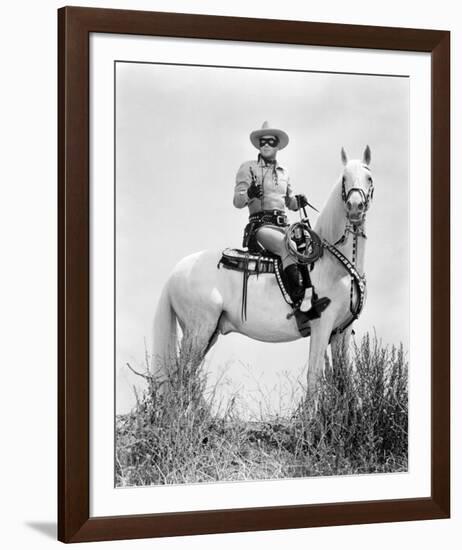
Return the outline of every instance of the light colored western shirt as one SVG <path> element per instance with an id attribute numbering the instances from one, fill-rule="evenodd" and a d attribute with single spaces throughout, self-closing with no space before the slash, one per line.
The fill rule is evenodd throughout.
<path id="1" fill-rule="evenodd" d="M 233 203 L 236 208 L 242 208 L 248 205 L 250 215 L 265 210 L 279 210 L 284 211 L 286 207 L 293 211 L 298 210 L 298 204 L 292 188 L 290 184 L 288 172 L 284 167 L 277 163 L 270 165 L 266 165 L 262 159 L 246 161 L 242 164 L 237 172 Z M 255 184 L 262 184 L 263 194 L 261 198 L 248 198 L 247 191 L 252 182 L 252 171 L 256 178 Z"/>

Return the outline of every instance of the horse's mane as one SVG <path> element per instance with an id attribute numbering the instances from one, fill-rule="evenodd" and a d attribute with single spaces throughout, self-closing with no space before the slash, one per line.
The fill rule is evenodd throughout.
<path id="1" fill-rule="evenodd" d="M 345 224 L 345 214 L 344 207 L 341 196 L 341 188 L 342 180 L 341 176 L 334 185 L 332 190 L 324 206 L 321 211 L 314 228 L 321 238 L 325 239 L 331 243 L 335 243 L 341 236 L 344 230 Z"/>

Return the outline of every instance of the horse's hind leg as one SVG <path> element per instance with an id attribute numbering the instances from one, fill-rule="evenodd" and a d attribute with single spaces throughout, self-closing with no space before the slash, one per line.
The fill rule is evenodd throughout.
<path id="1" fill-rule="evenodd" d="M 182 324 L 183 336 L 180 348 L 180 353 L 195 363 L 200 363 L 205 357 L 208 352 L 215 343 L 220 333 L 220 321 L 222 312 L 216 313 L 209 312 L 201 317 L 200 323 L 194 323 Z"/>
<path id="2" fill-rule="evenodd" d="M 223 313 L 224 312 L 222 312 L 219 317 L 214 331 L 211 336 L 207 344 L 206 348 L 204 352 L 204 357 L 210 350 L 216 342 L 220 333 L 220 323 Z"/>

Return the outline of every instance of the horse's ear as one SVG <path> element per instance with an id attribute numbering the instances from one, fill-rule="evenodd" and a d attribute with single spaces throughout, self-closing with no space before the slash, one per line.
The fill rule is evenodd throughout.
<path id="1" fill-rule="evenodd" d="M 364 152 L 363 157 L 363 162 L 367 165 L 369 165 L 371 161 L 371 151 L 369 146 L 367 145 Z"/>
<path id="2" fill-rule="evenodd" d="M 341 159 L 344 165 L 346 165 L 348 162 L 347 154 L 346 153 L 343 147 L 342 146 L 341 153 Z"/>

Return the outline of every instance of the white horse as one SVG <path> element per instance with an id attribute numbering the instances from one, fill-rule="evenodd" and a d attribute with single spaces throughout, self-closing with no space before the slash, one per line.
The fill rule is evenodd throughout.
<path id="1" fill-rule="evenodd" d="M 175 267 L 164 287 L 157 309 L 154 324 L 154 352 L 156 373 L 160 378 L 166 374 L 163 369 L 168 368 L 168 359 L 178 348 L 177 322 L 181 328 L 183 336 L 194 342 L 194 356 L 203 359 L 220 334 L 239 333 L 259 341 L 270 342 L 289 342 L 301 338 L 294 316 L 287 318 L 292 309 L 284 300 L 274 275 L 264 274 L 249 277 L 248 284 L 247 313 L 245 321 L 241 318 L 242 273 L 217 267 L 222 251 L 198 251 L 182 259 Z M 369 166 L 372 153 L 367 145 L 362 160 L 348 160 L 343 147 L 341 153 L 343 170 L 318 218 L 314 229 L 322 239 L 332 244 L 354 265 L 359 274 L 364 274 L 365 240 L 365 218 L 373 193 L 373 183 Z M 318 319 L 311 321 L 311 329 L 307 387 L 309 393 L 314 394 L 319 376 L 323 368 L 325 352 L 330 341 L 333 357 L 341 346 L 348 346 L 352 329 L 351 323 L 342 333 L 333 334 L 336 328 L 344 326 L 352 318 L 351 309 L 353 301 L 358 299 L 357 290 L 352 290 L 352 276 L 331 252 L 325 250 L 323 256 L 317 261 L 311 274 L 312 282 L 319 296 L 330 297 L 331 303 Z"/>

